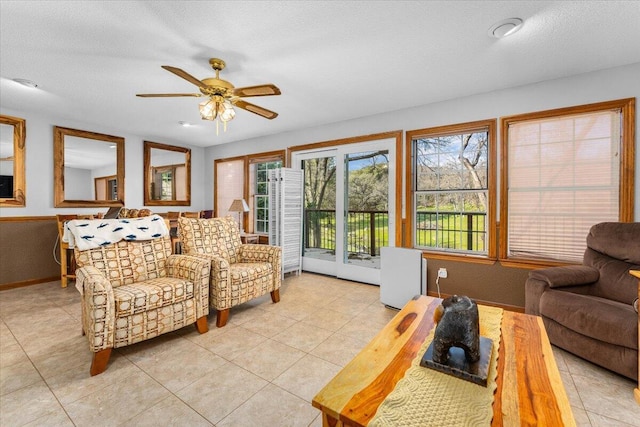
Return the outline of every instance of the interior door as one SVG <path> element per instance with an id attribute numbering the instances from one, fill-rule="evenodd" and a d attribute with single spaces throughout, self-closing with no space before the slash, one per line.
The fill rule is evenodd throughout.
<path id="1" fill-rule="evenodd" d="M 395 224 L 395 160 L 395 140 L 388 139 L 340 146 L 335 148 L 293 154 L 293 167 L 303 169 L 305 190 L 303 232 L 303 270 L 332 275 L 340 278 L 380 285 L 380 248 L 384 246 L 394 246 Z"/>

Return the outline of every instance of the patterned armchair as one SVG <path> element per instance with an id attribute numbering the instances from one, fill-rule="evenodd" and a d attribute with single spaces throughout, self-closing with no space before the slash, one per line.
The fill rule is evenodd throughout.
<path id="1" fill-rule="evenodd" d="M 161 238 L 142 241 L 121 241 L 98 248 L 81 251 L 75 248 L 74 252 L 78 268 L 76 272 L 76 286 L 82 295 L 82 310 L 83 332 L 87 335 L 90 349 L 94 354 L 90 372 L 92 376 L 102 373 L 106 369 L 112 349 L 140 342 L 194 323 L 199 333 L 208 332 L 207 316 L 208 312 L 210 263 L 198 258 L 181 255 L 171 255 L 171 241 L 169 235 Z"/>
<path id="2" fill-rule="evenodd" d="M 281 247 L 253 244 L 242 244 L 237 222 L 233 217 L 203 219 L 181 218 L 178 221 L 183 253 L 211 260 L 210 295 L 210 306 L 217 311 L 216 326 L 221 327 L 226 325 L 230 308 L 270 292 L 273 303 L 280 301 L 279 290 L 282 280 Z"/>

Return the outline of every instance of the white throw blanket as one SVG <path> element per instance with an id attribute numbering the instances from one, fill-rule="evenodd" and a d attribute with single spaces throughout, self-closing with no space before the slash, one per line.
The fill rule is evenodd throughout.
<path id="1" fill-rule="evenodd" d="M 70 248 L 76 247 L 80 250 L 86 250 L 100 247 L 115 243 L 121 240 L 148 240 L 169 235 L 169 231 L 163 218 L 158 215 L 152 215 L 147 217 L 135 218 L 107 219 L 81 220 L 71 220 L 66 223 L 62 240 L 69 243 Z"/>

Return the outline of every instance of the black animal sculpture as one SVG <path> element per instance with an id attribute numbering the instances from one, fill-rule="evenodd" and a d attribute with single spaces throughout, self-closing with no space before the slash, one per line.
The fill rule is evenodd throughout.
<path id="1" fill-rule="evenodd" d="M 433 361 L 442 365 L 446 365 L 449 359 L 449 349 L 452 347 L 461 347 L 464 351 L 466 360 L 470 363 L 476 363 L 480 358 L 480 350 L 479 319 L 478 308 L 475 302 L 466 296 L 460 296 L 454 295 L 443 300 L 442 304 L 436 310 L 434 314 L 434 320 L 438 323 L 434 332 L 433 347 Z"/>

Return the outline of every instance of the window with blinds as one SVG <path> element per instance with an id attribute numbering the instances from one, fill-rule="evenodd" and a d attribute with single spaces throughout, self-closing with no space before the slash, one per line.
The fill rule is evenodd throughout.
<path id="1" fill-rule="evenodd" d="M 214 190 L 216 216 L 232 215 L 235 219 L 239 217 L 237 212 L 229 213 L 228 209 L 234 199 L 244 199 L 250 208 L 244 219 L 245 230 L 252 233 L 268 233 L 268 198 L 266 185 L 267 170 L 283 166 L 285 154 L 284 150 L 266 152 L 216 160 L 214 164 L 215 183 Z"/>
<path id="2" fill-rule="evenodd" d="M 586 248 L 586 237 L 592 225 L 602 222 L 623 220 L 620 206 L 634 206 L 627 196 L 621 201 L 623 184 L 633 186 L 633 179 L 625 178 L 621 171 L 622 155 L 625 148 L 621 136 L 624 116 L 621 108 L 598 109 L 590 105 L 586 112 L 557 114 L 544 113 L 542 119 L 534 115 L 523 115 L 525 119 L 511 118 L 503 119 L 503 153 L 507 153 L 503 176 L 507 186 L 503 186 L 502 215 L 506 213 L 507 239 L 502 241 L 501 254 L 505 258 L 536 259 L 566 262 L 581 262 Z"/>
<path id="3" fill-rule="evenodd" d="M 229 212 L 229 209 L 234 199 L 244 199 L 244 159 L 235 159 L 233 160 L 222 160 L 216 162 L 216 179 L 215 184 L 216 216 L 222 217 L 230 215 L 235 218 L 239 217 L 237 212 Z"/>

